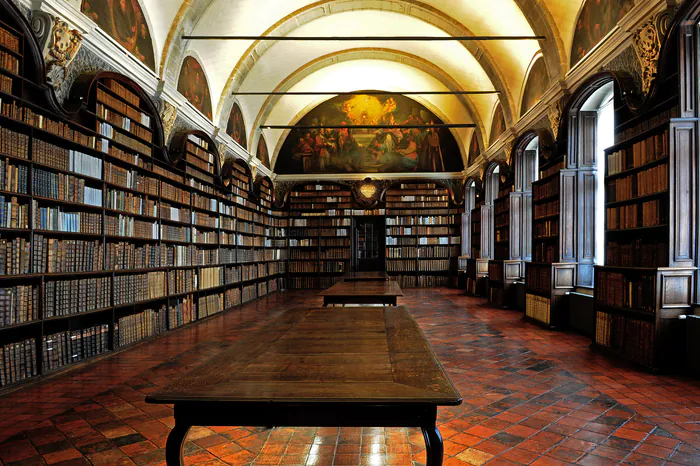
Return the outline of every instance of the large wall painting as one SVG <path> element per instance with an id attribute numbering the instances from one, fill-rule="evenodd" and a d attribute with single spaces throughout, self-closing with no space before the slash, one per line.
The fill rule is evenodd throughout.
<path id="1" fill-rule="evenodd" d="M 572 67 L 578 63 L 589 51 L 603 39 L 632 8 L 634 4 L 634 0 L 587 0 L 579 13 L 575 29 L 571 52 L 570 66 Z"/>
<path id="2" fill-rule="evenodd" d="M 532 66 L 528 75 L 523 93 L 520 116 L 522 116 L 539 102 L 543 95 L 550 85 L 550 80 L 547 71 L 545 61 L 542 57 L 539 57 Z"/>
<path id="3" fill-rule="evenodd" d="M 265 167 L 270 168 L 270 164 L 268 148 L 265 139 L 261 133 L 258 143 L 256 154 L 257 159 L 261 161 Z"/>
<path id="4" fill-rule="evenodd" d="M 505 119 L 502 107 L 499 101 L 497 104 L 493 115 L 490 133 L 489 141 L 489 145 L 493 144 L 496 140 L 500 136 L 506 131 L 506 126 Z"/>
<path id="5" fill-rule="evenodd" d="M 230 113 L 226 133 L 235 141 L 244 148 L 247 149 L 247 135 L 242 112 L 237 103 L 234 103 Z"/>
<path id="6" fill-rule="evenodd" d="M 210 93 L 205 74 L 201 65 L 193 56 L 187 56 L 183 63 L 178 80 L 177 89 L 188 101 L 204 115 L 211 120 L 212 116 L 212 107 Z"/>
<path id="7" fill-rule="evenodd" d="M 82 0 L 81 11 L 90 18 L 105 32 L 152 70 L 155 70 L 155 59 L 152 38 L 145 17 L 138 0 Z"/>
<path id="8" fill-rule="evenodd" d="M 475 162 L 476 158 L 481 154 L 481 150 L 477 136 L 476 129 L 472 136 L 469 149 L 468 161 L 468 165 L 471 166 Z"/>
<path id="9" fill-rule="evenodd" d="M 322 127 L 318 129 L 292 129 L 282 147 L 275 166 L 275 172 L 285 174 L 328 173 L 364 173 L 461 171 L 464 167 L 458 144 L 449 130 L 432 128 L 390 129 L 346 129 L 341 127 L 348 125 L 364 125 L 443 124 L 441 120 L 421 104 L 407 97 L 393 94 L 374 95 L 337 96 L 319 105 L 303 117 L 297 124 Z M 325 126 L 342 126 L 338 129 L 325 128 Z"/>

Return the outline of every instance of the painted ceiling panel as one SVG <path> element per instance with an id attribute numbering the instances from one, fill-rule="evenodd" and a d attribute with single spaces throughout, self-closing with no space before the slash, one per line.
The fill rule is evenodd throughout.
<path id="1" fill-rule="evenodd" d="M 155 45 L 156 64 L 160 63 L 164 45 L 172 24 L 184 0 L 142 0 L 142 4 L 149 17 L 151 28 L 151 32 Z"/>
<path id="2" fill-rule="evenodd" d="M 401 63 L 377 60 L 355 60 L 326 67 L 310 75 L 291 88 L 290 91 L 327 90 L 352 91 L 357 90 L 382 90 L 398 92 L 416 88 L 439 90 L 449 90 L 439 81 L 425 72 Z M 333 96 L 285 96 L 273 108 L 269 116 L 263 123 L 268 124 L 294 124 L 310 110 Z M 468 123 L 472 121 L 468 112 L 458 98 L 452 95 L 435 95 L 431 96 L 410 96 L 448 123 Z M 276 157 L 287 131 L 264 129 L 264 133 L 271 151 L 273 168 Z M 469 128 L 451 129 L 464 156 L 473 130 Z M 495 101 L 495 97 L 487 96 Z"/>
<path id="3" fill-rule="evenodd" d="M 557 28 L 565 48 L 567 59 L 571 54 L 571 48 L 576 25 L 576 21 L 584 0 L 541 0 L 551 14 L 553 21 L 553 27 Z M 568 65 L 568 59 L 566 64 Z"/>

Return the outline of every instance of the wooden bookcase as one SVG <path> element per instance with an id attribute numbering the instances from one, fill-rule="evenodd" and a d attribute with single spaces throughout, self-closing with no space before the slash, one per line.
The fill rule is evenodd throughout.
<path id="1" fill-rule="evenodd" d="M 515 284 L 523 275 L 523 262 L 521 258 L 514 257 L 515 243 L 519 241 L 519 228 L 522 193 L 514 193 L 515 186 L 512 179 L 506 182 L 494 202 L 494 258 L 488 262 L 489 291 L 488 296 L 490 302 L 502 307 L 510 307 L 514 305 L 515 299 Z"/>
<path id="2" fill-rule="evenodd" d="M 679 109 L 669 103 L 658 108 L 656 114 L 647 114 L 643 121 L 633 120 L 616 127 L 616 144 L 606 150 L 605 203 L 606 210 L 605 265 L 595 267 L 596 330 L 594 348 L 632 361 L 651 370 L 656 370 L 672 365 L 682 351 L 683 332 L 678 316 L 690 312 L 695 269 L 692 261 L 680 254 L 678 248 L 683 241 L 681 235 L 688 231 L 691 199 L 686 190 L 690 185 L 690 175 L 695 154 L 686 135 L 694 129 L 695 122 L 677 118 Z"/>
<path id="3" fill-rule="evenodd" d="M 328 288 L 338 281 L 342 275 L 350 270 L 351 253 L 352 195 L 350 189 L 337 184 L 327 183 L 313 183 L 297 187 L 289 193 L 289 253 L 288 270 L 289 274 L 288 285 L 290 289 L 303 289 Z"/>
<path id="4" fill-rule="evenodd" d="M 386 207 L 386 271 L 396 279 L 401 287 L 429 287 L 454 285 L 457 274 L 457 259 L 460 255 L 461 233 L 461 219 L 456 208 L 451 207 L 449 190 L 434 183 L 422 182 L 420 183 L 400 183 L 389 188 L 385 193 Z"/>
<path id="5" fill-rule="evenodd" d="M 222 186 L 215 146 L 203 133 L 192 132 L 175 135 L 170 151 L 166 150 L 155 105 L 132 81 L 111 72 L 78 78 L 72 89 L 70 102 L 80 97 L 80 111 L 69 121 L 42 106 L 39 86 L 24 75 L 24 50 L 32 40 L 1 21 L 1 30 L 16 38 L 16 44 L 1 42 L 0 51 L 8 49 L 19 63 L 11 72 L 0 70 L 0 96 L 0 207 L 2 222 L 0 237 L 0 389 L 6 389 L 153 338 L 165 332 L 198 321 L 241 302 L 244 268 L 259 262 L 265 265 L 265 210 L 247 199 L 250 175 L 242 174 L 239 185 Z M 253 224 L 249 239 L 239 232 L 244 220 Z M 264 276 L 265 283 L 284 275 Z M 12 14 L 2 17 L 23 21 Z M 257 290 L 260 279 L 250 282 Z"/>
<path id="6" fill-rule="evenodd" d="M 565 162 L 563 158 L 552 160 L 541 160 L 539 179 L 532 183 L 533 224 L 532 229 L 532 245 L 533 261 L 525 263 L 526 293 L 526 309 L 525 318 L 548 327 L 560 327 L 568 322 L 567 310 L 563 302 L 563 297 L 574 288 L 575 266 L 573 248 L 568 235 L 561 235 L 564 216 L 567 216 L 567 225 L 573 224 L 576 172 L 565 168 Z"/>

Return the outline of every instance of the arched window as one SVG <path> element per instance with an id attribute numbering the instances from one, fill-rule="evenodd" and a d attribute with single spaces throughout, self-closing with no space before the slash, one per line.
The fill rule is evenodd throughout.
<path id="1" fill-rule="evenodd" d="M 461 254 L 464 256 L 471 257 L 471 211 L 475 208 L 476 202 L 476 182 L 472 179 L 466 181 L 467 183 L 465 189 L 465 197 L 464 212 L 462 215 L 462 245 Z"/>
<path id="2" fill-rule="evenodd" d="M 605 157 L 604 150 L 614 144 L 615 118 L 614 107 L 615 87 L 612 78 L 604 78 L 596 81 L 584 91 L 579 98 L 580 106 L 573 107 L 570 116 L 570 139 L 576 145 L 569 145 L 573 149 L 569 163 L 570 168 L 578 168 L 577 180 L 578 190 L 578 209 L 576 220 L 577 249 L 576 254 L 577 265 L 576 284 L 580 286 L 593 286 L 593 265 L 602 265 L 605 257 L 604 244 L 605 213 L 604 196 Z"/>
<path id="3" fill-rule="evenodd" d="M 520 226 L 522 250 L 520 255 L 522 260 L 529 261 L 532 259 L 532 224 L 533 220 L 532 193 L 532 183 L 538 179 L 538 170 L 539 148 L 540 138 L 535 135 L 531 134 L 523 138 L 521 143 L 516 146 L 515 159 L 515 192 L 522 193 L 521 215 L 517 217 L 520 221 Z"/>
<path id="4" fill-rule="evenodd" d="M 494 243 L 494 234 L 493 230 L 494 218 L 494 211 L 493 207 L 494 201 L 497 198 L 500 184 L 500 167 L 497 163 L 493 163 L 487 168 L 484 183 L 485 191 L 484 204 L 488 209 L 488 215 L 482 214 L 481 258 L 488 259 L 493 259 Z"/>

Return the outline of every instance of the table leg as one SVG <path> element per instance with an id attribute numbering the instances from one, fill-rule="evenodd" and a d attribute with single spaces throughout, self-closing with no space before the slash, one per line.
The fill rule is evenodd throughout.
<path id="1" fill-rule="evenodd" d="M 441 466 L 443 459 L 443 443 L 439 429 L 435 426 L 430 427 L 423 427 L 422 430 L 426 445 L 426 457 L 427 459 L 426 466 Z"/>
<path id="2" fill-rule="evenodd" d="M 183 456 L 183 449 L 185 438 L 191 426 L 181 424 L 176 422 L 175 426 L 171 431 L 167 439 L 166 446 L 166 462 L 167 466 L 179 466 L 184 465 Z"/>

